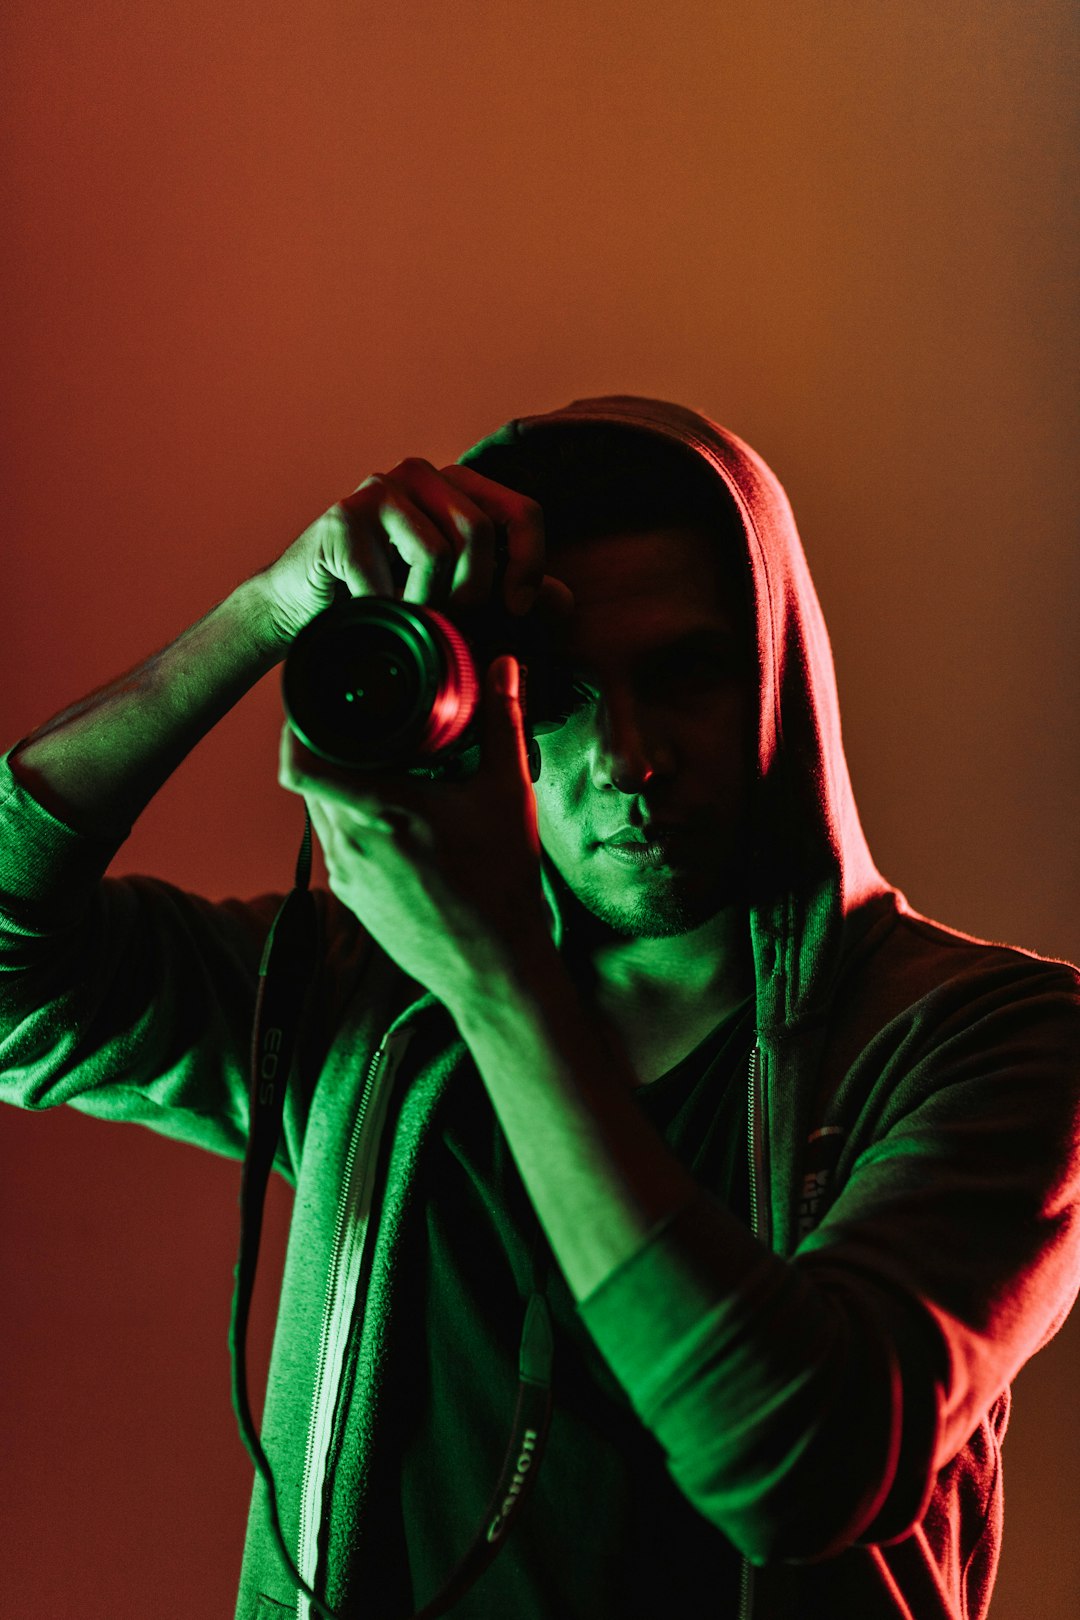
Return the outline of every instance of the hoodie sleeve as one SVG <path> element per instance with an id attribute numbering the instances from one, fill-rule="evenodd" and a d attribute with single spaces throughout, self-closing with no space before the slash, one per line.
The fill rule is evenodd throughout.
<path id="1" fill-rule="evenodd" d="M 643 1421 L 664 1447 L 671 1474 L 691 1503 L 755 1563 L 818 1561 L 852 1545 L 896 1541 L 923 1516 L 939 1471 L 958 1454 L 1024 1363 L 1063 1323 L 1080 1285 L 1080 994 L 1070 970 L 1044 964 L 1022 984 L 996 985 L 954 1014 L 929 1005 L 898 1034 L 872 1093 L 881 1113 L 828 1215 L 789 1260 L 773 1254 L 705 1192 L 655 1230 L 646 1245 L 579 1305 L 579 1312 Z"/>
<path id="2" fill-rule="evenodd" d="M 105 871 L 124 839 L 106 840 L 74 830 L 41 806 L 19 780 L 5 755 L 0 761 L 0 1100 L 32 1110 L 65 1104 L 102 1119 L 131 1122 L 231 1157 L 243 1157 L 248 1131 L 249 1051 L 261 952 L 282 895 L 214 902 L 150 877 L 105 878 Z M 293 1182 L 307 1102 L 303 1086 L 290 1086 L 276 1168 Z M 328 923 L 325 891 L 316 893 L 324 933 Z"/>

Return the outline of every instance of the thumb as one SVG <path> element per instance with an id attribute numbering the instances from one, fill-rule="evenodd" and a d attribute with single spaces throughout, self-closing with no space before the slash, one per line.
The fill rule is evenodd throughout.
<path id="1" fill-rule="evenodd" d="M 518 661 L 509 653 L 496 658 L 488 669 L 485 685 L 483 744 L 483 759 L 486 766 L 500 773 L 510 767 L 528 781 L 527 758 L 523 731 L 521 698 L 524 682 Z"/>

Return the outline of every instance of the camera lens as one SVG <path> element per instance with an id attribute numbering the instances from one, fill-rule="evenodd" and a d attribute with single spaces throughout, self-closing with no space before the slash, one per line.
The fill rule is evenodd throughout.
<path id="1" fill-rule="evenodd" d="M 339 766 L 362 769 L 423 766 L 452 745 L 466 728 L 477 706 L 477 679 L 468 648 L 455 627 L 440 614 L 386 598 L 358 598 L 327 610 L 304 629 L 291 646 L 283 673 L 283 700 L 290 725 L 310 751 Z"/>
<path id="2" fill-rule="evenodd" d="M 332 733 L 349 735 L 362 749 L 380 751 L 407 723 L 415 707 L 422 672 L 400 644 L 400 638 L 383 626 L 373 626 L 362 636 L 330 638 L 323 660 L 313 667 L 312 697 L 325 724 Z"/>

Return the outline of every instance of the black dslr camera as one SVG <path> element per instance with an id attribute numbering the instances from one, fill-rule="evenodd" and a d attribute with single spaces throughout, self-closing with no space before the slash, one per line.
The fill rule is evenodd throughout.
<path id="1" fill-rule="evenodd" d="M 500 558 L 492 600 L 478 608 L 455 608 L 453 620 L 440 611 L 385 596 L 343 599 L 319 615 L 294 639 L 283 669 L 283 703 L 290 726 L 308 750 L 338 767 L 361 771 L 404 770 L 429 779 L 455 779 L 472 773 L 479 757 L 477 713 L 484 674 L 497 656 L 511 652 L 521 664 L 525 731 L 535 781 L 538 757 L 533 736 L 559 728 L 577 703 L 558 631 L 534 612 L 512 616 L 503 604 L 504 557 Z"/>

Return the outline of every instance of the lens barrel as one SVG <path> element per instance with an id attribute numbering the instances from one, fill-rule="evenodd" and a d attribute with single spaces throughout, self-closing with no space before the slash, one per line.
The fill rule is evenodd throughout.
<path id="1" fill-rule="evenodd" d="M 307 749 L 336 766 L 356 770 L 427 767 L 459 748 L 479 703 L 479 678 L 467 642 L 452 622 L 437 611 L 388 598 L 360 597 L 339 603 L 317 616 L 292 642 L 283 670 L 283 701 L 288 722 Z"/>

